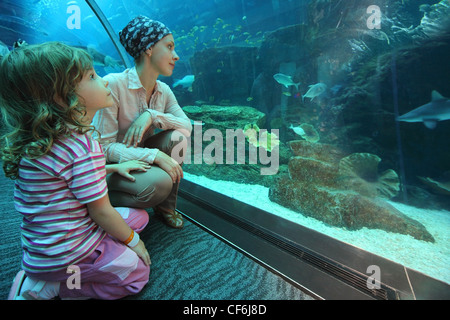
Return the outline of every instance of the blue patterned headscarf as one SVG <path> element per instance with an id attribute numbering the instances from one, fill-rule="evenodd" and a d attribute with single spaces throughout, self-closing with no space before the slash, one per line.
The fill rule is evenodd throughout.
<path id="1" fill-rule="evenodd" d="M 168 34 L 171 34 L 170 30 L 162 23 L 158 21 L 152 20 L 147 17 L 140 15 L 135 18 L 126 25 L 123 30 L 119 32 L 120 41 L 128 53 L 135 59 L 139 57 L 141 53 L 148 49 Z"/>

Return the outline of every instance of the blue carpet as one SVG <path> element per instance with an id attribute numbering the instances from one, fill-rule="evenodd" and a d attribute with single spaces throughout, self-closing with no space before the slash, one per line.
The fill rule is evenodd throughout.
<path id="1" fill-rule="evenodd" d="M 140 300 L 303 300 L 312 298 L 225 243 L 204 231 L 193 223 L 185 220 L 185 227 L 180 230 L 171 229 L 155 218 L 150 209 L 150 222 L 141 234 L 141 238 L 146 244 L 151 256 L 152 263 L 149 282 L 139 295 L 126 298 Z M 14 276 L 20 269 L 21 257 L 20 234 L 20 226 L 21 216 L 15 211 L 13 201 L 13 181 L 6 179 L 1 172 L 0 177 L 0 259 L 1 263 L 0 278 L 0 299 L 6 299 Z"/>

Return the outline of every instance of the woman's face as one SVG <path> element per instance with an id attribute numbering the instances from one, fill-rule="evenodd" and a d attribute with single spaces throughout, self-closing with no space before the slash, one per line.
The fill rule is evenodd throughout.
<path id="1" fill-rule="evenodd" d="M 151 64 L 155 70 L 160 74 L 164 76 L 171 76 L 173 72 L 175 66 L 175 62 L 179 60 L 179 57 L 175 51 L 175 47 L 173 35 L 169 34 L 155 44 L 151 49 L 151 53 L 150 60 Z"/>

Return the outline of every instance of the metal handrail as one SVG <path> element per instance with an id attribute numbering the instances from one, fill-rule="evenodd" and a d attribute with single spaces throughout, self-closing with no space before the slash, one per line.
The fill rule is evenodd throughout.
<path id="1" fill-rule="evenodd" d="M 130 68 L 134 66 L 133 65 L 128 56 L 127 53 L 121 44 L 117 35 L 114 31 L 111 25 L 104 14 L 100 8 L 97 4 L 95 0 L 86 0 L 86 2 L 91 8 L 105 29 L 114 45 L 118 51 L 119 54 L 126 68 Z"/>

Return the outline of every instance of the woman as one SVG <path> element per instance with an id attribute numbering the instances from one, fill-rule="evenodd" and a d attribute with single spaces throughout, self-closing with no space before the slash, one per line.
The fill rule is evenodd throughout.
<path id="1" fill-rule="evenodd" d="M 135 59 L 135 66 L 120 73 L 105 76 L 113 93 L 114 105 L 97 113 L 92 123 L 101 134 L 99 140 L 103 147 L 107 161 L 111 163 L 119 163 L 130 160 L 145 161 L 153 166 L 145 172 L 133 172 L 133 180 L 114 173 L 108 176 L 108 185 L 111 201 L 114 206 L 123 206 L 143 208 L 153 207 L 155 213 L 161 215 L 168 226 L 176 228 L 183 228 L 183 217 L 175 210 L 179 182 L 183 175 L 181 167 L 184 155 L 180 154 L 172 155 L 172 151 L 179 142 L 186 145 L 176 147 L 176 150 L 187 150 L 187 139 L 180 139 L 181 135 L 189 137 L 192 129 L 191 122 L 182 110 L 169 86 L 157 80 L 159 75 L 171 76 L 176 62 L 180 59 L 175 51 L 174 39 L 169 29 L 162 23 L 143 16 L 138 16 L 127 24 L 119 34 L 120 40 L 125 49 Z M 155 128 L 162 131 L 155 134 Z"/>

